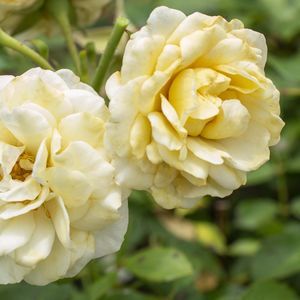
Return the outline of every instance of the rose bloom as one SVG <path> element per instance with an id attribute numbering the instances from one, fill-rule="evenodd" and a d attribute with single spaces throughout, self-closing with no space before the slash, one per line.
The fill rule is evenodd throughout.
<path id="1" fill-rule="evenodd" d="M 31 284 L 44 285 L 60 278 L 74 276 L 92 259 L 113 253 L 119 249 L 127 228 L 127 191 L 120 188 L 114 181 L 114 170 L 103 147 L 103 135 L 106 121 L 110 115 L 102 98 L 91 88 L 81 82 L 71 71 L 65 70 L 54 72 L 35 68 L 18 77 L 8 76 L 0 76 L 0 243 L 0 284 L 14 283 L 23 280 Z"/>
<path id="2" fill-rule="evenodd" d="M 33 6 L 39 1 L 35 0 L 0 0 L 0 27 L 8 30 L 11 31 L 10 29 L 16 27 L 21 18 L 20 12 L 26 11 L 26 9 L 30 9 Z"/>
<path id="3" fill-rule="evenodd" d="M 75 10 L 77 18 L 77 21 L 80 26 L 84 26 L 92 24 L 96 22 L 99 18 L 105 5 L 106 5 L 112 0 L 71 0 L 71 2 Z"/>
<path id="4" fill-rule="evenodd" d="M 208 195 L 219 197 L 224 197 L 246 183 L 246 173 L 255 170 L 268 160 L 270 155 L 269 147 L 277 143 L 284 123 L 280 118 L 279 93 L 271 81 L 264 74 L 267 51 L 264 35 L 243 27 L 241 21 L 235 20 L 228 22 L 220 16 L 211 17 L 197 12 L 187 17 L 180 11 L 163 7 L 159 7 L 153 11 L 144 27 L 133 35 L 126 48 L 121 71 L 113 74 L 107 83 L 106 90 L 110 100 L 111 119 L 107 131 L 106 140 L 110 150 L 114 152 L 114 164 L 118 172 L 117 181 L 132 188 L 150 190 L 156 201 L 165 208 L 190 207 L 203 196 Z"/>
<path id="5" fill-rule="evenodd" d="M 29 14 L 33 11 L 40 8 L 40 5 L 43 3 L 39 0 L 0 0 L 0 26 L 5 30 L 9 32 L 13 32 L 25 16 Z M 94 23 L 98 20 L 101 15 L 103 7 L 108 4 L 111 0 L 69 0 L 75 12 L 76 19 L 77 25 L 81 26 L 85 26 L 90 25 Z M 39 26 L 34 26 L 35 31 L 38 32 L 49 33 L 53 31 L 54 24 L 47 18 L 41 18 L 41 20 L 38 25 Z M 47 27 L 45 28 L 39 28 L 41 27 Z M 50 0 L 44 0 L 47 1 L 52 1 Z"/>

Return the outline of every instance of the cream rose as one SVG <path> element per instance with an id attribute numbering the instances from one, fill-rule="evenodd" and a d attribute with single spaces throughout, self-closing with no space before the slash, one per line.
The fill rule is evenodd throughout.
<path id="1" fill-rule="evenodd" d="M 79 25 L 84 26 L 89 25 L 94 23 L 98 20 L 101 15 L 103 8 L 112 0 L 71 0 L 71 2 L 76 12 L 77 17 L 77 21 Z"/>
<path id="2" fill-rule="evenodd" d="M 243 27 L 241 21 L 235 20 L 228 22 L 219 16 L 212 17 L 199 13 L 195 13 L 187 17 L 180 11 L 160 6 L 151 13 L 146 26 L 132 36 L 126 47 L 121 71 L 113 74 L 107 83 L 106 90 L 110 100 L 111 119 L 108 127 L 106 139 L 108 147 L 115 153 L 114 164 L 118 171 L 117 179 L 119 183 L 137 189 L 149 189 L 159 204 L 166 208 L 181 207 L 190 207 L 203 196 L 208 195 L 219 197 L 227 196 L 246 182 L 246 173 L 256 169 L 268 160 L 270 154 L 269 147 L 277 143 L 284 123 L 280 118 L 279 93 L 273 84 L 264 74 L 267 51 L 264 35 Z"/>
<path id="3" fill-rule="evenodd" d="M 22 15 L 25 10 L 35 5 L 39 0 L 0 0 L 0 27 L 4 29 L 5 30 L 12 31 L 22 19 Z"/>
<path id="4" fill-rule="evenodd" d="M 91 88 L 81 82 L 71 71 L 65 70 L 54 72 L 35 68 L 18 77 L 8 76 L 0 76 L 0 220 L 0 284 L 16 283 L 22 280 L 35 285 L 43 285 L 60 278 L 74 276 L 92 259 L 112 253 L 119 249 L 127 228 L 127 192 L 115 183 L 114 170 L 103 147 L 103 133 L 109 113 L 102 98 Z"/>
<path id="5" fill-rule="evenodd" d="M 43 1 L 41 0 L 0 0 L 0 27 L 9 32 L 13 32 L 25 16 L 29 13 L 31 13 L 32 9 L 36 8 L 36 9 L 40 8 Z M 101 15 L 103 8 L 112 0 L 69 0 L 75 12 L 77 20 L 77 25 L 81 26 L 85 26 L 90 25 L 94 23 L 98 20 Z M 55 24 L 45 15 L 46 18 L 42 17 L 37 26 L 34 26 L 34 32 L 50 33 L 53 32 L 53 27 Z M 52 1 L 50 0 L 44 0 L 47 1 Z"/>

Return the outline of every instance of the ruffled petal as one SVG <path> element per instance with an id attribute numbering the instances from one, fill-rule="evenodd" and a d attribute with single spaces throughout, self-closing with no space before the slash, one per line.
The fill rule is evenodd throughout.
<path id="1" fill-rule="evenodd" d="M 0 117 L 3 123 L 26 148 L 26 151 L 31 154 L 35 154 L 43 140 L 51 135 L 52 131 L 51 126 L 46 118 L 41 114 L 32 110 L 27 108 L 17 107 L 10 112 L 2 110 L 0 113 Z"/>
<path id="2" fill-rule="evenodd" d="M 51 190 L 53 191 L 62 198 L 67 207 L 74 207 L 83 205 L 87 201 L 91 195 L 92 191 L 92 187 L 84 174 L 78 171 L 74 170 L 69 170 L 62 167 L 50 167 L 45 172 L 45 177 Z"/>
<path id="3" fill-rule="evenodd" d="M 70 222 L 69 218 L 68 213 L 64 205 L 63 200 L 59 197 L 55 197 L 51 199 L 44 205 L 49 213 L 50 216 L 54 226 L 56 233 L 57 236 L 60 242 L 65 248 L 69 248 L 71 244 L 70 235 Z"/>
<path id="4" fill-rule="evenodd" d="M 24 266 L 33 267 L 37 266 L 35 265 L 48 257 L 52 249 L 53 244 L 55 239 L 55 231 L 51 221 L 46 215 L 43 211 L 43 209 L 41 209 L 33 214 L 36 222 L 34 223 L 38 224 L 35 229 L 31 238 L 30 241 L 23 246 L 17 249 L 15 253 L 15 259 L 18 264 Z"/>
<path id="5" fill-rule="evenodd" d="M 11 219 L 6 221 L 0 221 L 0 256 L 9 254 L 20 247 L 24 245 L 30 240 L 35 228 L 36 224 L 32 214 L 28 213 L 29 214 L 22 215 L 16 218 Z"/>
<path id="6" fill-rule="evenodd" d="M 25 275 L 24 280 L 28 283 L 33 285 L 37 285 L 41 286 L 46 285 L 61 278 L 65 276 L 70 266 L 71 260 L 71 253 L 60 243 L 58 239 L 56 239 L 53 246 L 52 250 L 50 254 L 46 259 L 41 261 L 29 274 Z"/>

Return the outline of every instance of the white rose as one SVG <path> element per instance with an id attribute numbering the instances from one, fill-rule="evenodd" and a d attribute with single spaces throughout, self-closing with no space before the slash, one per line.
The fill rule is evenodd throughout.
<path id="1" fill-rule="evenodd" d="M 111 119 L 108 127 L 106 141 L 115 156 L 114 164 L 118 171 L 117 181 L 132 188 L 150 190 L 157 202 L 166 208 L 181 207 L 189 207 L 205 195 L 221 197 L 227 196 L 246 182 L 246 173 L 256 169 L 269 159 L 269 147 L 277 143 L 284 123 L 280 118 L 279 93 L 273 84 L 264 74 L 267 51 L 264 35 L 245 28 L 239 20 L 228 22 L 220 16 L 212 17 L 197 12 L 187 17 L 180 11 L 163 7 L 159 7 L 153 11 L 148 20 L 147 25 L 131 36 L 126 48 L 121 71 L 113 74 L 107 83 L 106 89 L 110 102 Z"/>
<path id="2" fill-rule="evenodd" d="M 103 134 L 109 114 L 102 98 L 90 87 L 82 83 L 71 71 L 65 70 L 54 72 L 35 68 L 18 77 L 8 76 L 0 76 L 0 164 L 1 168 L 0 197 L 0 284 L 13 283 L 23 280 L 34 285 L 44 285 L 60 278 L 74 276 L 92 259 L 112 253 L 119 249 L 127 228 L 127 191 L 123 191 L 114 181 L 114 169 L 108 159 L 103 147 Z"/>

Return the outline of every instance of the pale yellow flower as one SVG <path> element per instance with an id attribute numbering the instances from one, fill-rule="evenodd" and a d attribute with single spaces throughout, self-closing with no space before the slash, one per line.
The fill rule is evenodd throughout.
<path id="1" fill-rule="evenodd" d="M 74 276 L 93 258 L 100 257 L 117 251 L 122 243 L 127 226 L 127 191 L 118 186 L 114 179 L 114 170 L 103 147 L 103 135 L 106 121 L 110 115 L 102 98 L 91 88 L 81 82 L 71 71 L 61 70 L 57 72 L 47 71 L 35 68 L 18 77 L 8 76 L 0 76 L 0 164 L 1 168 L 0 197 L 0 284 L 13 283 L 23 280 L 36 285 L 43 285 L 60 278 Z"/>
<path id="2" fill-rule="evenodd" d="M 41 7 L 42 1 L 40 0 L 0 0 L 0 26 L 5 30 L 9 32 L 13 32 L 17 28 L 24 17 L 25 17 L 33 11 Z M 112 0 L 71 0 L 71 4 L 75 12 L 76 19 L 77 25 L 81 27 L 90 25 L 96 22 L 100 18 L 103 8 Z M 48 34 L 56 31 L 52 27 L 56 27 L 54 22 L 45 13 L 41 11 L 41 17 L 39 22 L 32 29 L 35 34 L 39 33 Z M 33 33 L 29 31 L 30 35 Z M 50 0 L 44 0 L 47 1 L 52 1 Z"/>
<path id="3" fill-rule="evenodd" d="M 103 8 L 112 0 L 71 0 L 71 2 L 76 12 L 77 17 L 77 21 L 79 25 L 84 26 L 89 25 L 94 23 L 98 20 L 101 15 Z"/>
<path id="4" fill-rule="evenodd" d="M 163 7 L 159 7 L 153 11 L 144 27 L 132 36 L 126 47 L 121 71 L 112 75 L 105 88 L 110 99 L 111 118 L 106 137 L 108 146 L 115 156 L 114 164 L 118 171 L 117 181 L 134 189 L 149 189 L 159 204 L 166 208 L 181 207 L 190 207 L 203 196 L 208 195 L 219 197 L 227 196 L 246 182 L 246 173 L 256 169 L 268 160 L 270 154 L 269 147 L 277 143 L 284 123 L 280 118 L 279 93 L 271 81 L 263 75 L 267 52 L 265 39 L 262 34 L 245 28 L 239 20 L 233 20 L 228 22 L 219 16 L 212 17 L 197 12 L 187 17 L 180 11 Z"/>
<path id="5" fill-rule="evenodd" d="M 24 12 L 32 7 L 39 1 L 37 0 L 0 0 L 0 27 L 5 30 L 9 31 L 13 31 L 17 26 L 21 20 Z"/>

